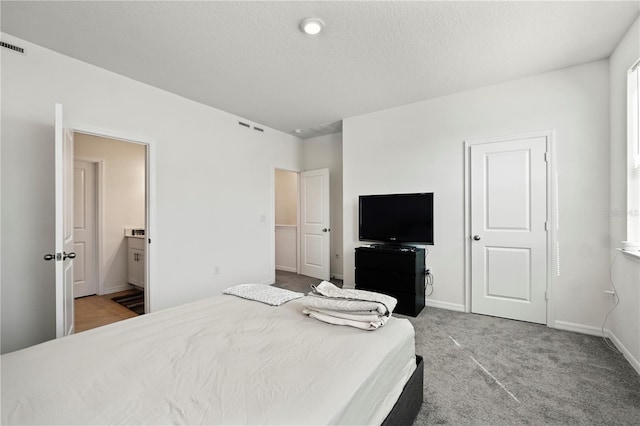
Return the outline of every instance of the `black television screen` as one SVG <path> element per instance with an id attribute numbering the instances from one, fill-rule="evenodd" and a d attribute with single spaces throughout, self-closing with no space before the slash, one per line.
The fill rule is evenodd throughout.
<path id="1" fill-rule="evenodd" d="M 434 245 L 433 226 L 433 193 L 414 193 L 408 194 L 365 195 L 359 196 L 359 240 L 393 243 L 412 243 Z"/>

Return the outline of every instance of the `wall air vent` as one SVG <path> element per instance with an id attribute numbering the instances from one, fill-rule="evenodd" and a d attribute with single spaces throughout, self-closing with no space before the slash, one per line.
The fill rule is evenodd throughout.
<path id="1" fill-rule="evenodd" d="M 0 42 L 0 46 L 3 48 L 5 48 L 21 54 L 24 54 L 24 49 L 20 47 L 1 41 Z"/>
<path id="2" fill-rule="evenodd" d="M 239 120 L 238 124 L 245 127 L 250 128 L 252 127 L 247 123 L 241 122 Z"/>
<path id="3" fill-rule="evenodd" d="M 260 132 L 264 132 L 264 129 L 254 126 L 253 129 Z"/>

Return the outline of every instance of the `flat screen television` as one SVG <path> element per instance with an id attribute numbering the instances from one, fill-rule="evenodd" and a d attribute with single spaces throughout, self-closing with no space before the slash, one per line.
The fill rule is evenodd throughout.
<path id="1" fill-rule="evenodd" d="M 414 193 L 410 194 L 359 195 L 359 240 L 390 243 L 394 244 L 407 243 L 412 243 L 430 245 L 434 245 L 433 216 L 434 197 L 433 193 Z"/>

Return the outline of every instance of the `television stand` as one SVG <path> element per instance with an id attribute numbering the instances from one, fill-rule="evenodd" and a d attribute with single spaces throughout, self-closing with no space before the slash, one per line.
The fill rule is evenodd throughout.
<path id="1" fill-rule="evenodd" d="M 386 294 L 395 297 L 398 302 L 394 312 L 405 315 L 417 316 L 425 306 L 425 249 L 406 246 L 380 245 L 359 247 L 355 249 L 355 275 L 356 289 L 367 290 Z"/>

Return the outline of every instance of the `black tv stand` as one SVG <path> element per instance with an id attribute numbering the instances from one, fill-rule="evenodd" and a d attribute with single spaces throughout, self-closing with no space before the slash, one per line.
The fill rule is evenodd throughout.
<path id="1" fill-rule="evenodd" d="M 355 249 L 355 275 L 356 289 L 368 290 L 386 294 L 395 297 L 398 301 L 394 312 L 405 315 L 417 316 L 425 306 L 425 249 L 407 246 L 378 244 L 380 245 L 363 246 Z"/>

